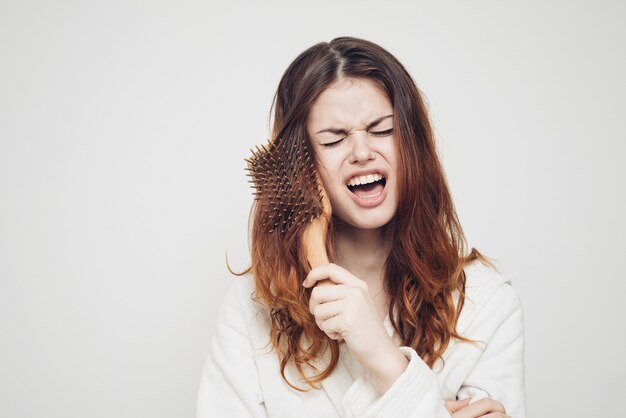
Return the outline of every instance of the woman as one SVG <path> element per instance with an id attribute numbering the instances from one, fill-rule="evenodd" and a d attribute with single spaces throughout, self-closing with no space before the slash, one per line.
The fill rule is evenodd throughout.
<path id="1" fill-rule="evenodd" d="M 286 69 L 275 96 L 273 139 L 305 137 L 333 212 L 327 245 L 332 263 L 309 269 L 299 251 L 297 240 L 290 240 L 280 252 L 264 244 L 278 236 L 261 232 L 259 210 L 252 220 L 252 274 L 237 281 L 224 302 L 201 384 L 198 401 L 198 418 L 227 416 L 246 417 L 517 417 L 525 417 L 523 354 L 523 319 L 519 298 L 507 279 L 496 272 L 474 248 L 467 254 L 464 239 L 437 155 L 424 101 L 409 74 L 391 54 L 372 42 L 344 37 L 308 48 Z M 328 279 L 332 285 L 316 285 Z"/>

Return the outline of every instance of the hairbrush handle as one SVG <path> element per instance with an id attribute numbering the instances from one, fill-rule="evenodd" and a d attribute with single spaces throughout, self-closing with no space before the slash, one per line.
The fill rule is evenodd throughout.
<path id="1" fill-rule="evenodd" d="M 332 211 L 327 195 L 318 177 L 318 184 L 323 205 L 323 212 L 316 218 L 315 218 L 305 227 L 302 238 L 302 245 L 311 269 L 330 263 L 328 257 L 326 250 L 326 245 L 328 226 Z M 318 282 L 318 285 L 325 285 L 334 283 L 329 279 Z"/>
<path id="2" fill-rule="evenodd" d="M 317 218 L 313 219 L 306 227 L 303 234 L 302 242 L 305 253 L 311 269 L 330 263 L 328 257 L 326 250 L 326 240 L 328 221 L 323 213 Z"/>

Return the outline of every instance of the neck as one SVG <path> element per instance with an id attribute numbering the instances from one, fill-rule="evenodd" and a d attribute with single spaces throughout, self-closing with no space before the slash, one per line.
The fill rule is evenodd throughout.
<path id="1" fill-rule="evenodd" d="M 391 243 L 388 235 L 383 228 L 374 229 L 368 230 L 355 228 L 336 219 L 334 230 L 334 240 L 337 263 L 368 284 L 371 291 L 376 293 L 382 290 L 385 270 L 385 265 L 390 248 Z"/>

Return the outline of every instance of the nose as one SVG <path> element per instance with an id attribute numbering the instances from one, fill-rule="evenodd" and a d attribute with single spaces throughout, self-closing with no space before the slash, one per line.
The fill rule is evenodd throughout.
<path id="1" fill-rule="evenodd" d="M 371 147 L 369 140 L 366 133 L 358 132 L 359 133 L 354 133 L 351 139 L 351 143 L 352 147 L 350 157 L 350 162 L 355 163 L 366 162 L 375 158 L 375 154 Z"/>

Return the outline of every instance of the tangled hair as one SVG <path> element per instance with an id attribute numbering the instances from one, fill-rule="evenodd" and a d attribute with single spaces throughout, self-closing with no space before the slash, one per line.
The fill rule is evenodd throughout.
<path id="1" fill-rule="evenodd" d="M 412 347 L 431 368 L 453 338 L 469 341 L 456 332 L 457 321 L 463 305 L 466 278 L 463 267 L 468 263 L 484 257 L 473 248 L 467 255 L 464 235 L 456 214 L 436 150 L 432 130 L 422 96 L 408 72 L 392 54 L 372 42 L 349 37 L 341 37 L 311 47 L 297 57 L 283 75 L 273 101 L 273 122 L 272 140 L 281 141 L 285 138 L 308 138 L 306 127 L 308 113 L 316 99 L 331 83 L 344 78 L 357 78 L 369 80 L 386 92 L 394 110 L 394 134 L 398 165 L 397 169 L 398 209 L 388 228 L 392 243 L 385 267 L 385 288 L 390 296 L 389 312 L 392 324 L 404 345 Z M 251 269 L 256 287 L 255 298 L 269 308 L 271 320 L 270 342 L 280 358 L 282 378 L 294 389 L 302 390 L 287 379 L 284 369 L 292 362 L 305 383 L 314 388 L 335 369 L 339 356 L 338 343 L 325 335 L 317 326 L 308 308 L 310 292 L 301 285 L 310 268 L 300 247 L 301 227 L 288 239 L 281 239 L 278 234 L 268 232 L 260 227 L 260 210 L 252 214 L 251 237 Z M 318 371 L 312 362 L 326 353 L 331 354 L 326 368 Z M 327 246 L 330 259 L 334 260 L 332 236 L 329 232 Z"/>

